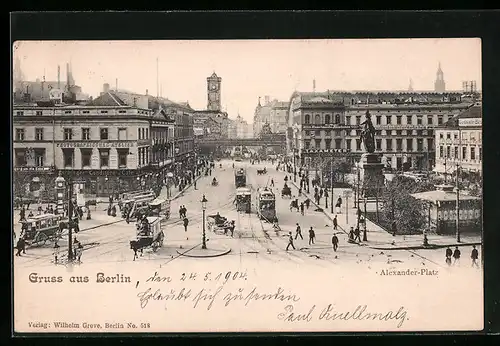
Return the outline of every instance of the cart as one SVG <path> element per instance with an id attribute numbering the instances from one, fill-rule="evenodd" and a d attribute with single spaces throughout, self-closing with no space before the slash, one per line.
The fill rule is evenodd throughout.
<path id="1" fill-rule="evenodd" d="M 170 204 L 170 200 L 166 199 L 156 198 L 156 199 L 150 202 L 149 201 L 150 215 L 152 216 L 163 217 L 161 218 L 169 219 L 170 217 L 170 213 L 171 209 Z"/>
<path id="2" fill-rule="evenodd" d="M 142 227 L 138 232 L 136 236 L 130 240 L 130 247 L 134 252 L 134 262 L 138 251 L 142 254 L 144 249 L 150 249 L 154 252 L 157 252 L 159 248 L 163 246 L 165 236 L 162 228 L 161 221 L 161 217 L 151 217 L 147 217 L 145 222 Z"/>

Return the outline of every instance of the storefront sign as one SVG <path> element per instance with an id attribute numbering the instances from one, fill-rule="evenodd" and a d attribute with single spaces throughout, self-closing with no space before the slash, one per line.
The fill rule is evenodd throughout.
<path id="1" fill-rule="evenodd" d="M 66 148 L 95 148 L 93 147 L 100 148 L 127 148 L 132 147 L 137 145 L 137 142 L 132 141 L 122 142 L 124 141 L 116 142 L 118 141 L 112 142 L 93 141 L 77 142 L 73 142 L 70 141 L 66 142 L 57 143 L 57 147 Z"/>
<path id="2" fill-rule="evenodd" d="M 52 172 L 54 168 L 50 167 L 14 167 L 14 171 L 23 172 Z"/>
<path id="3" fill-rule="evenodd" d="M 125 170 L 60 170 L 64 176 L 70 175 L 75 178 L 80 177 L 123 177 L 136 176 L 144 173 L 143 171 L 137 170 L 123 169 Z"/>
<path id="4" fill-rule="evenodd" d="M 459 126 L 470 127 L 478 126 L 482 126 L 482 118 L 462 118 L 464 119 L 459 119 Z"/>

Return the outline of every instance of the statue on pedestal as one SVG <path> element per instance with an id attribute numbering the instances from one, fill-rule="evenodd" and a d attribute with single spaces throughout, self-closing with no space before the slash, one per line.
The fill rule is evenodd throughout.
<path id="1" fill-rule="evenodd" d="M 364 143 L 365 149 L 368 153 L 374 153 L 375 151 L 375 129 L 373 125 L 371 120 L 371 116 L 368 110 L 367 109 L 365 116 L 365 121 L 360 125 L 364 127 L 363 128 L 361 135 L 360 140 Z"/>

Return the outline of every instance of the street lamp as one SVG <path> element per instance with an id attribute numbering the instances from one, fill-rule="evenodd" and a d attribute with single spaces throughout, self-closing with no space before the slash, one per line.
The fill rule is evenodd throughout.
<path id="1" fill-rule="evenodd" d="M 205 212 L 208 200 L 206 198 L 204 194 L 203 197 L 201 201 L 202 205 L 203 218 L 203 222 L 202 245 L 202 249 L 207 249 L 206 244 L 206 239 L 205 220 Z"/>

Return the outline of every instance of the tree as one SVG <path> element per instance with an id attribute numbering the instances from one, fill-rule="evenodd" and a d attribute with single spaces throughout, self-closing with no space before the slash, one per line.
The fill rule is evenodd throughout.
<path id="1" fill-rule="evenodd" d="M 428 190 L 427 183 L 417 183 L 414 179 L 397 176 L 392 181 L 388 182 L 383 192 L 383 204 L 381 210 L 382 217 L 385 225 L 391 225 L 394 220 L 397 228 L 397 233 L 404 234 L 412 234 L 421 230 L 425 224 L 426 220 L 424 213 L 424 206 L 422 202 L 411 196 L 411 194 Z"/>

